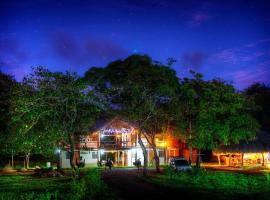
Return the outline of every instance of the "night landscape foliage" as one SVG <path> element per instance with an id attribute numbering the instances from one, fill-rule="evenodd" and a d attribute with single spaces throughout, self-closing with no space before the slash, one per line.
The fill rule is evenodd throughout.
<path id="1" fill-rule="evenodd" d="M 270 37 L 270 4 L 268 0 L 208 1 L 192 0 L 120 0 L 116 1 L 96 0 L 23 0 L 1 0 L 0 5 L 0 189 L 0 200 L 51 200 L 168 199 L 236 199 L 270 199 L 270 163 L 264 164 L 266 151 L 270 157 L 269 149 L 258 152 L 263 158 L 259 161 L 254 159 L 254 165 L 262 164 L 259 169 L 244 165 L 244 153 L 237 149 L 242 161 L 237 167 L 230 167 L 232 153 L 225 152 L 229 165 L 220 166 L 220 153 L 217 157 L 219 165 L 213 160 L 216 148 L 247 143 L 256 139 L 259 133 L 270 135 Z M 78 145 L 80 137 L 89 135 L 100 121 L 107 119 L 119 119 L 136 128 L 136 142 L 142 151 L 143 162 L 141 168 L 121 166 L 115 165 L 111 171 L 99 163 L 86 165 L 78 161 Z M 169 134 L 176 139 L 177 153 L 183 156 L 183 148 L 187 151 L 191 171 L 178 171 L 171 166 L 167 155 L 159 156 L 157 136 Z M 68 151 L 70 168 L 63 169 L 60 160 L 61 152 Z M 163 139 L 164 154 L 169 149 Z M 153 149 L 153 155 L 150 161 L 149 149 Z M 267 141 L 257 141 L 257 145 Z"/>
<path id="2" fill-rule="evenodd" d="M 95 123 L 100 117 L 117 115 L 139 124 L 142 134 L 149 134 L 150 138 L 157 132 L 164 130 L 168 125 L 176 135 L 185 134 L 190 136 L 189 144 L 195 148 L 211 150 L 221 144 L 227 144 L 236 143 L 243 139 L 252 139 L 259 127 L 266 128 L 263 120 L 257 118 L 258 112 L 263 112 L 267 116 L 267 103 L 255 99 L 268 94 L 269 88 L 265 85 L 255 84 L 242 92 L 238 91 L 229 83 L 220 79 L 204 80 L 203 75 L 191 71 L 191 78 L 178 78 L 170 66 L 153 62 L 149 56 L 133 55 L 124 60 L 119 60 L 111 63 L 105 68 L 92 68 L 81 77 L 74 73 L 52 72 L 43 67 L 33 68 L 33 73 L 29 75 L 21 82 L 16 82 L 11 76 L 1 73 L 1 105 L 2 111 L 1 124 L 5 125 L 1 130 L 1 156 L 6 159 L 1 162 L 5 165 L 11 154 L 29 156 L 40 154 L 52 160 L 54 154 L 53 150 L 58 147 L 60 141 L 75 147 L 73 136 L 86 133 L 89 127 Z M 106 198 L 105 186 L 101 178 L 100 171 L 85 171 L 86 176 L 78 177 L 82 172 L 73 164 L 71 176 L 56 178 L 42 179 L 25 175 L 3 175 L 1 179 L 1 192 L 2 198 L 8 196 L 12 199 L 17 195 L 22 199 L 48 199 L 52 198 L 89 199 L 95 199 L 95 194 L 101 198 Z M 238 197 L 260 193 L 263 199 L 269 192 L 269 176 L 239 175 L 226 172 L 207 172 L 199 170 L 191 173 L 176 173 L 167 168 L 164 175 L 150 176 L 146 181 L 166 187 L 179 187 L 183 189 L 194 190 L 199 194 L 201 190 L 211 192 L 215 191 Z M 156 160 L 156 171 L 160 172 L 158 160 Z M 144 169 L 144 175 L 147 175 L 147 162 Z M 115 198 L 114 193 L 110 192 L 110 198 Z M 63 194 L 64 190 L 69 190 L 72 192 Z M 151 144 L 155 145 L 154 138 Z M 47 189 L 44 194 L 44 185 Z M 27 168 L 32 165 L 27 163 Z M 264 88 L 260 90 L 256 88 Z"/>

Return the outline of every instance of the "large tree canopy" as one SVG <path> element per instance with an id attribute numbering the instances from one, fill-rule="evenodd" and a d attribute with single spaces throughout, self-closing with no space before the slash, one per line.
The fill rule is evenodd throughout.
<path id="1" fill-rule="evenodd" d="M 96 98 L 89 88 L 77 74 L 73 73 L 50 72 L 50 71 L 42 67 L 34 68 L 34 73 L 24 78 L 24 79 L 14 92 L 13 99 L 13 109 L 12 125 L 14 129 L 13 133 L 12 142 L 15 147 L 21 147 L 17 150 L 29 153 L 51 150 L 60 142 L 63 142 L 70 147 L 71 153 L 71 166 L 75 169 L 75 164 L 73 161 L 76 135 L 85 133 L 95 121 L 101 111 L 104 107 L 102 103 Z M 20 144 L 26 144 L 21 146 Z"/>
<path id="2" fill-rule="evenodd" d="M 9 126 L 8 125 L 11 119 L 11 111 L 10 113 L 11 107 L 11 102 L 13 86 L 14 88 L 17 83 L 10 75 L 5 74 L 0 71 L 0 147 L 1 145 L 0 151 L 2 154 L 9 153 L 6 148 L 8 144 L 6 140 L 10 132 Z"/>
<path id="3" fill-rule="evenodd" d="M 146 150 L 141 140 L 141 135 L 142 133 L 152 146 L 154 150 L 157 170 L 159 170 L 159 161 L 156 152 L 156 147 L 154 138 L 156 134 L 161 133 L 165 125 L 167 125 L 170 118 L 170 106 L 175 99 L 175 95 L 179 87 L 178 79 L 176 76 L 176 72 L 169 67 L 160 63 L 154 62 L 147 56 L 133 55 L 123 60 L 119 60 L 111 63 L 105 68 L 92 68 L 86 72 L 85 77 L 95 89 L 99 93 L 108 101 L 113 111 L 116 112 L 138 126 L 140 131 L 139 136 L 139 141 L 144 153 L 144 165 L 146 168 L 147 162 L 147 155 Z"/>
<path id="4" fill-rule="evenodd" d="M 244 94 L 249 98 L 253 100 L 257 106 L 257 109 L 252 111 L 251 114 L 258 120 L 262 127 L 262 129 L 263 129 L 270 133 L 270 87 L 264 84 L 259 83 L 255 83 L 251 85 L 251 86 L 244 90 Z"/>
<path id="5" fill-rule="evenodd" d="M 181 103 L 180 110 L 182 114 L 182 120 L 181 120 L 183 132 L 186 132 L 187 136 L 187 140 L 190 146 L 200 149 L 212 149 L 221 144 L 227 145 L 233 143 L 237 143 L 241 140 L 247 140 L 252 138 L 255 136 L 259 126 L 256 120 L 249 114 L 249 110 L 252 109 L 251 103 L 246 99 L 244 95 L 237 93 L 233 86 L 230 84 L 221 80 L 216 79 L 208 81 L 203 80 L 201 74 L 197 74 L 193 72 L 194 76 L 193 78 L 186 78 L 181 81 L 181 88 L 180 99 Z"/>

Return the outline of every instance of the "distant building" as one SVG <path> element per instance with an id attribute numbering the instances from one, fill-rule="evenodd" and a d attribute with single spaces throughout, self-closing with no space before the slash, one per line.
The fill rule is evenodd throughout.
<path id="1" fill-rule="evenodd" d="M 259 131 L 253 140 L 247 141 L 243 141 L 243 140 L 238 144 L 231 145 L 225 146 L 226 145 L 221 146 L 213 151 L 213 155 L 216 156 L 220 165 L 233 166 L 237 167 L 252 166 L 266 166 L 270 167 L 270 134 L 263 131 Z"/>
<path id="2" fill-rule="evenodd" d="M 79 160 L 84 160 L 86 165 L 95 165 L 110 158 L 113 161 L 114 165 L 123 166 L 132 166 L 136 159 L 140 159 L 142 164 L 143 164 L 144 159 L 142 150 L 138 142 L 138 131 L 135 126 L 120 119 L 116 118 L 108 121 L 98 122 L 93 130 L 87 135 L 81 136 L 77 145 L 76 144 L 75 158 L 74 162 L 79 162 Z M 189 152 L 184 143 L 180 143 L 178 139 L 169 134 L 158 134 L 155 139 L 157 150 L 161 165 L 168 163 L 169 157 L 179 156 L 179 152 L 183 152 L 183 154 L 188 160 Z M 70 168 L 70 153 L 67 147 L 66 150 L 61 150 L 60 157 L 60 163 L 63 168 Z M 149 166 L 154 164 L 154 155 L 153 150 L 147 142 L 146 138 L 141 138 L 147 150 Z M 194 154 L 193 161 L 197 158 Z M 178 150 L 182 147 L 182 151 Z"/>

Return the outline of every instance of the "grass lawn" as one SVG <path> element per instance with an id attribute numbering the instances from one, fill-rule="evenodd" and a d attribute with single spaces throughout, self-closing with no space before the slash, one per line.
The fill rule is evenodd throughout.
<path id="1" fill-rule="evenodd" d="M 43 178 L 35 177 L 31 175 L 1 175 L 0 178 L 0 193 L 5 192 L 15 192 L 13 191 L 19 192 L 40 191 L 45 191 L 64 190 L 69 188 L 72 181 L 72 177 L 53 177 Z"/>
<path id="2" fill-rule="evenodd" d="M 107 188 L 101 179 L 100 171 L 95 169 L 82 170 L 83 177 L 79 179 L 74 179 L 70 176 L 56 177 L 45 177 L 47 178 L 36 177 L 32 175 L 0 175 L 0 200 L 18 199 L 25 200 L 38 200 L 61 199 L 69 200 L 84 199 L 114 199 L 113 195 L 109 198 L 104 195 Z"/>
<path id="3" fill-rule="evenodd" d="M 269 199 L 270 193 L 270 174 L 260 175 L 249 175 L 230 172 L 207 171 L 203 170 L 194 170 L 190 172 L 175 172 L 168 168 L 166 168 L 164 174 L 162 174 L 151 176 L 151 178 L 146 180 L 156 184 L 165 186 L 169 187 L 178 188 L 183 190 L 192 192 L 196 195 L 202 194 L 211 197 L 215 196 L 215 199 Z"/>

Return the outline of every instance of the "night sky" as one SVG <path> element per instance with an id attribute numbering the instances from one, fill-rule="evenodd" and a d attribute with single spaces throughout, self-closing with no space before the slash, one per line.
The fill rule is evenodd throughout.
<path id="1" fill-rule="evenodd" d="M 75 71 L 82 75 L 88 69 L 92 66 L 104 66 L 111 61 L 124 58 L 132 53 L 147 54 L 154 59 L 165 63 L 167 58 L 174 57 L 178 62 L 173 66 L 180 77 L 187 75 L 190 69 L 203 73 L 206 79 L 217 77 L 233 82 L 238 89 L 242 89 L 254 82 L 263 82 L 270 84 L 270 1 L 255 0 L 251 1 L 246 0 L 202 1 L 188 0 L 184 1 L 146 0 L 86 0 L 82 1 L 68 0 L 59 1 L 55 0 L 1 0 L 0 5 L 0 67 L 1 71 L 14 75 L 18 81 L 31 70 L 31 66 L 43 65 L 54 71 L 64 71 L 68 70 Z"/>

